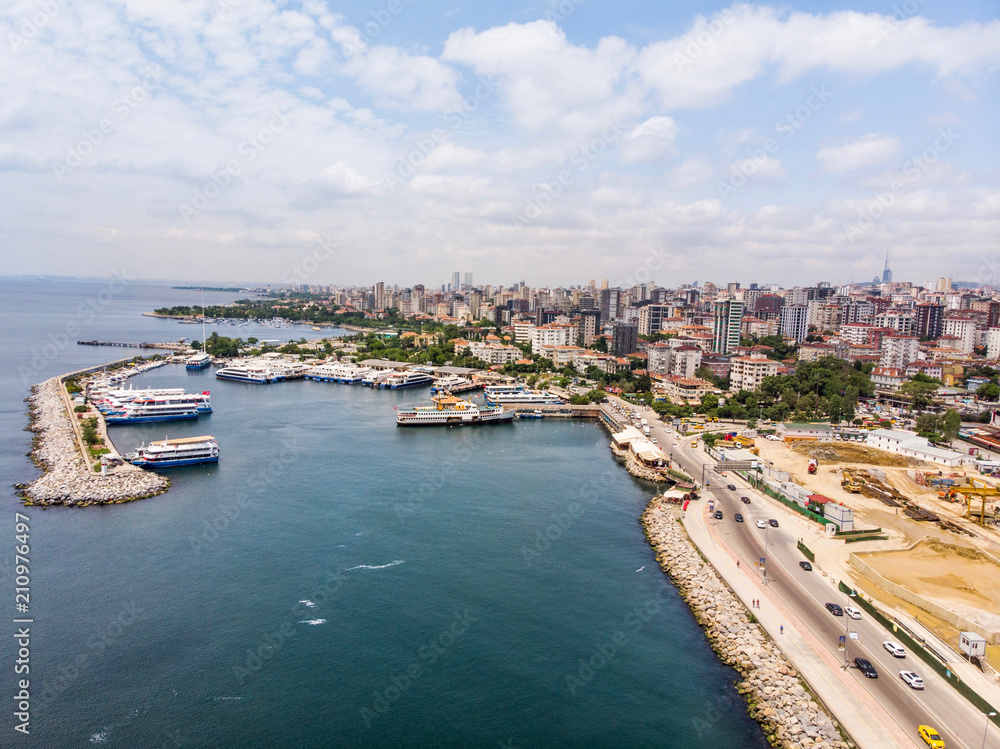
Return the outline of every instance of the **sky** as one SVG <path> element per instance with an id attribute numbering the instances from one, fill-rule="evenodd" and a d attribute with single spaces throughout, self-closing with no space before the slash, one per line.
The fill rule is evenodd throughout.
<path id="1" fill-rule="evenodd" d="M 784 4 L 573 0 L 527 3 L 406 0 L 272 2 L 267 0 L 17 0 L 5 2 L 0 28 L 0 274 L 105 276 L 124 271 L 133 278 L 254 283 L 441 285 L 456 271 L 474 273 L 476 283 L 547 285 L 652 281 L 667 287 L 697 281 L 794 284 L 863 282 L 881 273 L 887 250 L 895 280 L 1000 281 L 1000 5 L 994 1 L 897 0 Z"/>

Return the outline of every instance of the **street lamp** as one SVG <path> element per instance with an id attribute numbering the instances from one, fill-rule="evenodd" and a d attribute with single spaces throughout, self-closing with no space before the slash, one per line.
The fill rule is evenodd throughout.
<path id="1" fill-rule="evenodd" d="M 986 725 L 984 731 L 984 735 L 983 739 L 982 748 L 985 749 L 986 741 L 989 725 L 990 719 L 996 716 L 998 714 L 994 711 L 984 714 L 986 718 Z"/>
<path id="2" fill-rule="evenodd" d="M 845 610 L 844 614 L 845 624 L 844 649 L 844 665 L 845 671 L 848 667 L 848 643 L 850 638 L 849 627 L 850 617 Z M 848 595 L 852 598 L 857 594 L 852 590 Z"/>

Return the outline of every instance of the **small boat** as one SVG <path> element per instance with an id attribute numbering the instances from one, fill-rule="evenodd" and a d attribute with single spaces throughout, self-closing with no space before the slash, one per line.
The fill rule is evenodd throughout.
<path id="1" fill-rule="evenodd" d="M 530 412 L 520 412 L 516 414 L 519 419 L 542 419 L 544 416 L 543 412 L 539 409 L 536 409 Z"/>
<path id="2" fill-rule="evenodd" d="M 209 367 L 211 363 L 211 359 L 210 355 L 204 352 L 200 352 L 187 358 L 185 361 L 186 370 L 201 370 Z"/>

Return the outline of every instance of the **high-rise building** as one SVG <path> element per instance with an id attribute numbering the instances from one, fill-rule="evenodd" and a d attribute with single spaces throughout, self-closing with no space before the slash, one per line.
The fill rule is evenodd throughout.
<path id="1" fill-rule="evenodd" d="M 727 354 L 740 344 L 741 322 L 743 311 L 743 301 L 734 299 L 715 301 L 714 314 L 713 353 Z"/>
<path id="2" fill-rule="evenodd" d="M 601 312 L 597 309 L 582 309 L 580 313 L 580 342 L 583 346 L 588 347 L 592 344 L 594 339 L 601 331 Z"/>
<path id="3" fill-rule="evenodd" d="M 891 283 L 892 279 L 892 273 L 889 268 L 888 259 L 888 247 L 886 253 L 884 269 L 882 275 L 881 282 L 886 284 Z"/>
<path id="4" fill-rule="evenodd" d="M 647 304 L 640 308 L 638 314 L 638 324 L 639 334 L 645 336 L 649 336 L 662 330 L 662 321 L 671 315 L 671 306 L 663 304 Z"/>
<path id="5" fill-rule="evenodd" d="M 805 339 L 808 334 L 808 307 L 804 305 L 787 305 L 781 308 L 780 317 L 780 327 L 782 336 L 793 338 L 797 341 L 801 341 Z"/>
<path id="6" fill-rule="evenodd" d="M 611 353 L 616 356 L 621 357 L 637 351 L 638 345 L 638 325 L 629 323 L 615 322 L 612 328 L 612 349 Z"/>
<path id="7" fill-rule="evenodd" d="M 460 282 L 461 276 L 460 272 L 453 272 L 451 275 L 451 291 L 458 291 L 460 288 Z"/>
<path id="8" fill-rule="evenodd" d="M 944 324 L 944 306 L 940 304 L 917 304 L 914 310 L 914 334 L 925 339 L 937 339 L 943 334 Z"/>
<path id="9" fill-rule="evenodd" d="M 385 301 L 385 295 L 384 282 L 377 282 L 372 288 L 374 310 L 382 310 L 386 308 Z"/>
<path id="10" fill-rule="evenodd" d="M 600 292 L 600 303 L 601 319 L 606 322 L 610 322 L 618 318 L 621 298 L 621 291 L 617 288 L 602 288 Z"/>
<path id="11" fill-rule="evenodd" d="M 464 285 L 467 289 L 473 287 L 474 283 L 474 274 L 471 272 L 466 272 L 464 275 Z"/>

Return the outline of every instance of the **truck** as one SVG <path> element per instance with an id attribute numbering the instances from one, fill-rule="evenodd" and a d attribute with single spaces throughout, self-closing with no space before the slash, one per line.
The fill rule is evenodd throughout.
<path id="1" fill-rule="evenodd" d="M 647 419 L 643 418 L 641 420 L 641 424 L 644 428 L 645 427 L 649 424 L 648 423 Z"/>
<path id="2" fill-rule="evenodd" d="M 817 459 L 813 458 L 809 460 L 807 469 L 809 474 L 815 474 L 818 469 L 818 463 Z"/>
<path id="3" fill-rule="evenodd" d="M 642 427 L 644 435 L 648 437 L 650 434 L 650 429 L 647 425 Z"/>

